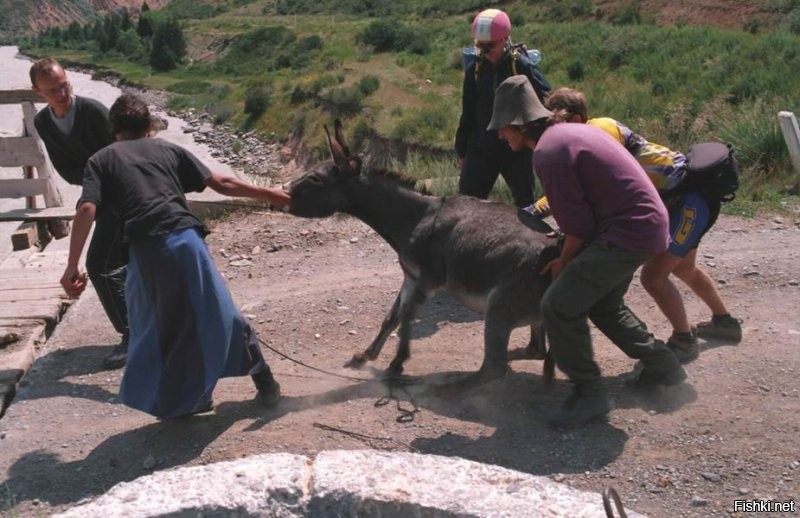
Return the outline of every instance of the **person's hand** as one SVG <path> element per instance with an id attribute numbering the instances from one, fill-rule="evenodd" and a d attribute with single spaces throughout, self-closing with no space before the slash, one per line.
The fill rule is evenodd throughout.
<path id="1" fill-rule="evenodd" d="M 558 277 L 563 270 L 565 266 L 560 257 L 552 260 L 545 265 L 541 272 L 543 274 L 549 273 L 551 275 L 551 279 L 554 280 Z"/>
<path id="2" fill-rule="evenodd" d="M 458 166 L 460 171 L 463 171 L 465 163 L 465 159 L 463 157 L 459 157 L 457 160 Z"/>
<path id="3" fill-rule="evenodd" d="M 60 281 L 61 285 L 70 298 L 78 298 L 86 288 L 88 283 L 87 274 L 79 272 L 77 267 L 72 267 L 68 266 L 65 270 Z"/>
<path id="4" fill-rule="evenodd" d="M 268 198 L 269 203 L 273 206 L 278 209 L 282 209 L 289 205 L 291 198 L 289 193 L 280 188 L 270 188 L 270 192 Z"/>

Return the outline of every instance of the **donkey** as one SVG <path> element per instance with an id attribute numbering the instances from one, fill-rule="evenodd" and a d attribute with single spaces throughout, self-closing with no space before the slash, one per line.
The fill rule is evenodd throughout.
<path id="1" fill-rule="evenodd" d="M 438 290 L 445 290 L 466 306 L 485 315 L 484 358 L 479 371 L 458 382 L 461 388 L 468 388 L 502 376 L 507 372 L 508 346 L 511 331 L 517 327 L 531 326 L 532 338 L 524 351 L 517 351 L 513 358 L 545 359 L 545 345 L 539 302 L 549 283 L 549 277 L 539 273 L 546 262 L 558 256 L 558 250 L 544 234 L 533 231 L 521 221 L 511 207 L 466 196 L 434 197 L 415 191 L 413 179 L 400 173 L 385 171 L 362 171 L 362 160 L 351 153 L 343 135 L 341 121 L 335 120 L 335 138 L 325 129 L 332 159 L 319 164 L 288 185 L 291 196 L 290 214 L 307 218 L 327 217 L 337 212 L 347 213 L 363 221 L 377 232 L 397 253 L 404 277 L 400 290 L 376 337 L 365 351 L 354 355 L 348 366 L 359 367 L 367 360 L 376 359 L 389 335 L 399 325 L 397 352 L 388 369 L 391 374 L 401 374 L 404 362 L 410 357 L 411 323 L 419 307 Z M 554 367 L 549 354 L 545 364 L 545 381 L 552 380 Z"/>

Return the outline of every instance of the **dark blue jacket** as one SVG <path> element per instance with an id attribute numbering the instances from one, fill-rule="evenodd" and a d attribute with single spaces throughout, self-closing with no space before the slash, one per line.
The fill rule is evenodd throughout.
<path id="1" fill-rule="evenodd" d="M 487 131 L 486 129 L 491 119 L 493 108 L 494 92 L 497 86 L 510 76 L 514 75 L 514 67 L 517 74 L 523 74 L 527 76 L 541 101 L 551 89 L 549 84 L 541 72 L 523 52 L 517 52 L 514 58 L 509 48 L 496 66 L 487 60 L 476 59 L 465 71 L 462 94 L 462 112 L 458 129 L 456 133 L 455 148 L 458 157 L 463 158 L 471 147 L 489 153 L 508 151 L 508 145 L 498 137 L 497 131 Z M 476 75 L 475 69 L 476 65 L 478 70 Z"/>

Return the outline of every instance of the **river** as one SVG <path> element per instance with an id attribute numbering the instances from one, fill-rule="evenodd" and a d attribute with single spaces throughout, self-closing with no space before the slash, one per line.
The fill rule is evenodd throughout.
<path id="1" fill-rule="evenodd" d="M 168 121 L 168 129 L 159 132 L 158 136 L 187 148 L 210 168 L 221 173 L 232 173 L 230 166 L 221 163 L 211 156 L 211 150 L 208 146 L 194 142 L 192 135 L 183 132 L 185 125 L 182 120 L 158 111 L 151 107 L 153 113 Z M 27 58 L 20 55 L 17 46 L 0 46 L 0 90 L 30 88 L 29 70 L 32 62 Z M 78 71 L 68 70 L 68 77 L 75 94 L 96 99 L 109 107 L 121 93 L 120 89 L 105 82 L 93 80 L 90 75 Z M 0 105 L 0 137 L 22 135 L 22 111 L 19 105 Z M 10 234 L 20 225 L 16 222 L 0 223 L 0 262 L 7 257 L 11 250 Z M 80 194 L 80 188 L 68 184 L 58 176 L 58 186 L 66 205 L 75 204 Z M 0 199 L 0 211 L 4 211 L 24 207 L 24 199 Z M 21 168 L 0 168 L 0 178 L 21 178 L 23 173 Z M 42 108 L 45 104 L 37 104 L 37 108 Z"/>

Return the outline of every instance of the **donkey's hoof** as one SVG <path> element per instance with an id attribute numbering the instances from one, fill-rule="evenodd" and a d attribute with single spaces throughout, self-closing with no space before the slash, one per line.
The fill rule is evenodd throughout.
<path id="1" fill-rule="evenodd" d="M 356 354 L 344 364 L 345 367 L 355 369 L 360 369 L 365 364 L 366 360 L 365 356 L 362 354 Z"/>
<path id="2" fill-rule="evenodd" d="M 530 345 L 526 347 L 518 347 L 507 352 L 507 361 L 526 360 L 541 360 L 545 358 L 546 352 L 536 347 L 531 347 Z"/>

